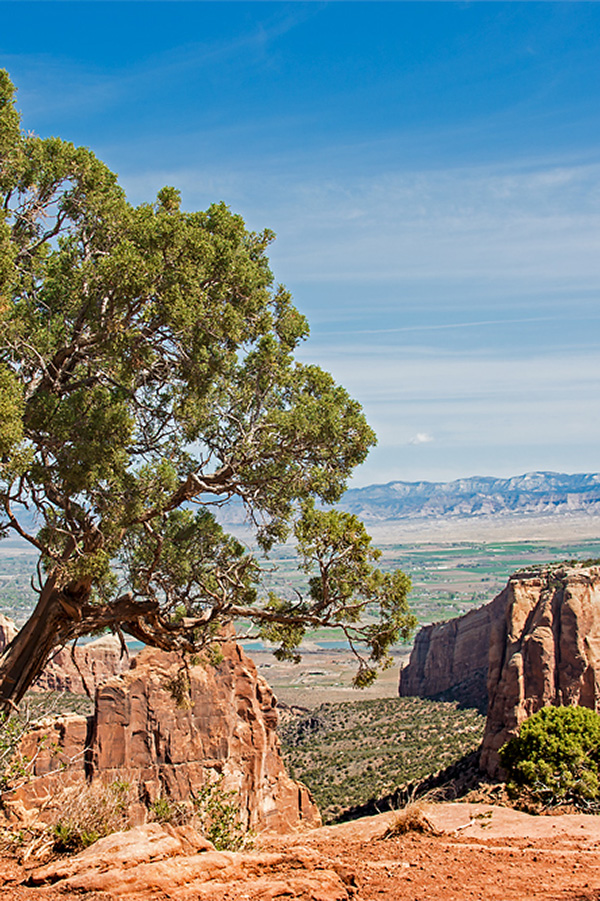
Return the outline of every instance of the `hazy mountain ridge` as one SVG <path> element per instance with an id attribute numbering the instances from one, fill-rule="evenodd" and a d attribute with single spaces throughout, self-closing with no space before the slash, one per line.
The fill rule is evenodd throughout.
<path id="1" fill-rule="evenodd" d="M 443 516 L 478 516 L 511 513 L 549 515 L 580 512 L 600 514 L 600 473 L 567 474 L 551 472 L 532 472 L 510 478 L 480 477 L 464 478 L 449 482 L 413 482 L 395 481 L 346 491 L 338 506 L 369 522 L 416 518 L 433 518 Z"/>

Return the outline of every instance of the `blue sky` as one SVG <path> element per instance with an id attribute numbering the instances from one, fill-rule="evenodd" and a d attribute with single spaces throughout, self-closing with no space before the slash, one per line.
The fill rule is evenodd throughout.
<path id="1" fill-rule="evenodd" d="M 600 440 L 600 5 L 595 3 L 197 2 L 0 2 L 0 61 L 16 83 L 24 128 L 89 146 L 118 173 L 133 203 L 151 200 L 164 183 L 179 187 L 190 210 L 223 199 L 256 230 L 271 227 L 279 237 L 270 255 L 277 280 L 286 284 L 312 325 L 300 358 L 325 366 L 361 401 L 380 443 L 357 473 L 353 484 L 484 475 L 508 476 L 531 470 L 598 471 Z"/>

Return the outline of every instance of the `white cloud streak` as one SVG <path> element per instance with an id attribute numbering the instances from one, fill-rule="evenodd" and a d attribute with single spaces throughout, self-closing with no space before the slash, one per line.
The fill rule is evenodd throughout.
<path id="1" fill-rule="evenodd" d="M 383 284 L 396 284 L 400 296 L 410 297 L 413 290 L 435 294 L 437 304 L 454 303 L 459 292 L 471 307 L 488 297 L 502 297 L 505 306 L 524 293 L 540 295 L 543 303 L 560 302 L 566 293 L 594 292 L 600 278 L 600 164 L 534 161 L 527 165 L 379 174 L 369 177 L 346 171 L 341 178 L 306 176 L 298 170 L 281 175 L 257 164 L 248 168 L 188 168 L 125 176 L 124 183 L 135 197 L 149 197 L 165 182 L 181 187 L 188 207 L 202 206 L 214 199 L 222 199 L 243 212 L 253 228 L 272 227 L 279 235 L 271 253 L 276 275 L 296 288 L 330 284 L 333 292 L 347 286 L 365 285 L 373 304 Z"/>
<path id="2" fill-rule="evenodd" d="M 410 439 L 409 438 L 408 444 L 413 445 L 418 445 L 431 443 L 433 441 L 433 437 L 427 433 L 423 432 L 419 432 Z"/>

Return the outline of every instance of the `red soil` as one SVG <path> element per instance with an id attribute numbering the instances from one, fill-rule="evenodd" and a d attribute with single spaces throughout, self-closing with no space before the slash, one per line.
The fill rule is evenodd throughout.
<path id="1" fill-rule="evenodd" d="M 580 815 L 534 817 L 506 808 L 464 803 L 428 805 L 424 811 L 439 834 L 410 833 L 383 840 L 383 832 L 399 815 L 388 813 L 335 826 L 325 827 L 293 836 L 262 839 L 258 851 L 289 857 L 289 868 L 283 863 L 272 880 L 235 876 L 227 881 L 213 881 L 193 890 L 191 886 L 148 883 L 141 891 L 139 881 L 133 895 L 119 893 L 119 900 L 130 898 L 136 901 L 291 901 L 341 901 L 346 898 L 361 901 L 522 901 L 539 898 L 555 901 L 598 901 L 600 897 L 600 816 Z M 27 873 L 13 861 L 6 858 L 0 865 L 0 901 L 118 901 L 110 892 L 60 890 L 60 886 L 32 888 L 22 885 Z M 306 861 L 318 859 L 324 877 L 320 880 L 297 865 L 303 854 Z M 337 886 L 327 873 L 344 877 Z M 175 873 L 179 858 L 170 858 Z"/>

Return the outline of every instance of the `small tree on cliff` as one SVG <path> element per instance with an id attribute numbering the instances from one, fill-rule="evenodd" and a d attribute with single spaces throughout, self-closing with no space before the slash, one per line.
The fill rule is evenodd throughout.
<path id="1" fill-rule="evenodd" d="M 373 566 L 377 556 L 361 523 L 350 515 L 317 509 L 315 499 L 330 504 L 340 497 L 351 469 L 363 460 L 375 439 L 357 403 L 321 369 L 296 363 L 292 354 L 309 329 L 284 288 L 274 286 L 265 251 L 273 234 L 247 232 L 243 220 L 220 203 L 203 212 L 183 213 L 176 189 L 164 187 L 153 204 L 130 206 L 113 174 L 87 150 L 54 138 L 45 140 L 22 134 L 8 74 L 0 72 L 0 527 L 4 535 L 13 530 L 39 550 L 37 607 L 0 661 L 0 707 L 18 702 L 58 644 L 107 628 L 165 649 L 193 652 L 214 638 L 223 622 L 246 619 L 277 645 L 280 656 L 293 654 L 307 626 L 341 626 L 352 642 L 366 641 L 367 653 L 359 655 L 358 683 L 368 682 L 394 642 L 414 626 L 405 601 L 410 582 L 401 572 L 383 574 Z M 242 503 L 264 550 L 295 531 L 302 567 L 309 575 L 309 592 L 291 599 L 261 594 L 258 561 L 216 523 L 212 510 L 234 499 Z M 367 605 L 372 613 L 366 626 L 360 621 Z"/>

